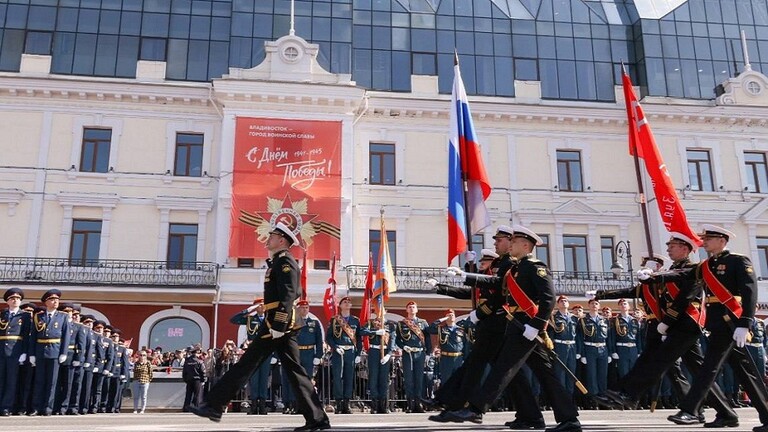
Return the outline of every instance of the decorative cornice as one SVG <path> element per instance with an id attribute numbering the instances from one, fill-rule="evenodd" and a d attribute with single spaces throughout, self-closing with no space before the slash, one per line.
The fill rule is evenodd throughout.
<path id="1" fill-rule="evenodd" d="M 193 198 L 181 197 L 159 196 L 155 198 L 155 203 L 158 209 L 163 210 L 201 211 L 210 212 L 214 205 L 214 200 L 211 198 Z"/>
<path id="2" fill-rule="evenodd" d="M 115 208 L 120 200 L 120 198 L 115 194 L 83 193 L 79 192 L 61 192 L 56 195 L 58 201 L 61 206 L 84 207 Z"/>

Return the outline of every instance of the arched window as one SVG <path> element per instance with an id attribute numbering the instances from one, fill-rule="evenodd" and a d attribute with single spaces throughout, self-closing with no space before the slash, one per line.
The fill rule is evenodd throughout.
<path id="1" fill-rule="evenodd" d="M 171 317 L 159 321 L 154 324 L 150 332 L 149 344 L 146 346 L 157 347 L 162 347 L 164 351 L 170 351 L 178 349 L 184 349 L 189 346 L 197 344 L 202 344 L 202 329 L 196 322 L 190 319 L 182 317 Z"/>

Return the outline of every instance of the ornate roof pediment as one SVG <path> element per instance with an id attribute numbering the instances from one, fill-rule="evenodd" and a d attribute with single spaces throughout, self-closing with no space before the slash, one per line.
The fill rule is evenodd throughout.
<path id="1" fill-rule="evenodd" d="M 568 215 L 599 215 L 603 213 L 579 199 L 573 199 L 564 203 L 552 210 L 552 214 L 561 216 Z"/>
<path id="2" fill-rule="evenodd" d="M 736 77 L 728 79 L 721 84 L 723 93 L 716 98 L 716 105 L 768 106 L 768 77 L 761 73 L 750 69 L 749 68 Z"/>

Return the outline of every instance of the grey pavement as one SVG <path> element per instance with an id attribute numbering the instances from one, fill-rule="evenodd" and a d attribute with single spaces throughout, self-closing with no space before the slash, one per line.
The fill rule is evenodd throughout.
<path id="1" fill-rule="evenodd" d="M 273 413 L 266 416 L 251 416 L 240 413 L 226 413 L 219 424 L 187 413 L 171 412 L 154 412 L 141 415 L 129 412 L 118 414 L 102 414 L 82 416 L 22 417 L 0 417 L 0 429 L 6 431 L 53 431 L 57 432 L 142 431 L 175 432 L 200 431 L 287 431 L 304 424 L 302 416 Z M 510 431 L 503 424 L 513 418 L 513 412 L 487 413 L 481 426 L 472 423 L 454 424 L 441 424 L 427 421 L 428 414 L 411 414 L 395 413 L 387 415 L 356 414 L 348 415 L 329 414 L 333 430 L 345 432 L 362 431 Z M 665 431 L 683 432 L 712 430 L 697 426 L 689 427 L 676 425 L 665 420 L 668 415 L 674 414 L 675 410 L 658 410 L 653 413 L 646 411 L 584 411 L 579 414 L 585 431 L 619 432 L 626 431 L 644 431 L 648 432 Z M 748 431 L 758 424 L 756 410 L 749 408 L 737 409 L 741 423 L 740 427 L 724 429 L 729 432 Z M 545 419 L 550 427 L 554 425 L 553 414 L 545 411 Z M 713 410 L 707 410 L 708 420 L 715 416 Z"/>

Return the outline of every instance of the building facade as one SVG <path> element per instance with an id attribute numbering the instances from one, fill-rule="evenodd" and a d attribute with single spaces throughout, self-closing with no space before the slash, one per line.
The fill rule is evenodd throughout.
<path id="1" fill-rule="evenodd" d="M 408 300 L 416 298 L 429 319 L 450 307 L 465 311 L 470 305 L 432 295 L 424 281 L 446 267 L 447 221 L 447 145 L 454 47 L 458 54 L 492 190 L 488 204 L 493 224 L 473 238 L 473 248 L 490 247 L 496 225 L 523 223 L 547 240 L 536 252 L 554 269 L 558 291 L 582 298 L 590 289 L 626 286 L 648 249 L 639 202 L 648 200 L 652 252 L 663 253 L 666 236 L 647 180 L 644 199 L 638 192 L 634 161 L 627 151 L 627 119 L 619 78 L 623 60 L 636 84 L 663 158 L 692 224 L 715 223 L 733 231 L 732 250 L 750 255 L 761 278 L 768 275 L 768 173 L 766 129 L 768 96 L 762 48 L 768 38 L 768 10 L 765 1 L 366 0 L 295 1 L 295 20 L 291 20 L 291 1 L 18 0 L 0 4 L 0 132 L 0 281 L 3 286 L 21 286 L 33 300 L 52 285 L 64 290 L 64 297 L 103 315 L 143 345 L 185 346 L 198 338 L 207 347 L 238 335 L 227 319 L 260 294 L 267 254 L 258 241 L 233 256 L 233 230 L 243 219 L 233 212 L 240 121 L 254 119 L 336 125 L 339 135 L 336 198 L 338 226 L 320 226 L 308 265 L 308 290 L 315 314 L 322 318 L 321 298 L 327 285 L 331 252 L 337 252 L 339 291 L 360 298 L 370 251 L 377 253 L 383 216 L 400 291 L 391 298 L 390 310 L 396 316 Z M 317 250 L 320 240 L 335 233 L 338 250 Z M 310 195 L 308 207 L 290 205 L 305 223 L 314 210 Z M 610 271 L 616 260 L 626 268 L 618 279 Z M 288 205 L 285 199 L 268 212 L 273 216 Z M 759 301 L 768 302 L 762 281 Z M 622 247 L 631 242 L 631 259 Z"/>

